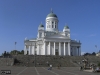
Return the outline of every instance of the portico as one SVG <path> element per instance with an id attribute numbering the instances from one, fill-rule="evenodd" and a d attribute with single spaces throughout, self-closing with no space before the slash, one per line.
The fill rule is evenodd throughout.
<path id="1" fill-rule="evenodd" d="M 45 40 L 44 45 L 42 49 L 41 44 L 39 45 L 38 43 L 36 48 L 35 49 L 35 45 L 31 46 L 33 45 L 29 46 L 26 47 L 25 45 L 25 54 L 27 54 L 27 50 L 29 55 L 34 55 L 35 50 L 36 50 L 36 54 L 39 55 L 55 55 L 64 56 L 68 55 L 69 56 L 73 55 L 76 56 L 80 56 L 81 54 L 81 47 L 79 46 L 72 46 L 71 47 L 70 42 L 60 42 L 50 41 L 46 41 Z"/>

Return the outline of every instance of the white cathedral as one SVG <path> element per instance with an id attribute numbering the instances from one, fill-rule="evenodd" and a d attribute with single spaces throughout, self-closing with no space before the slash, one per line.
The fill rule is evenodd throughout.
<path id="1" fill-rule="evenodd" d="M 24 51 L 24 55 L 35 55 L 33 54 L 40 55 L 52 55 L 67 56 L 80 56 L 81 54 L 81 45 L 80 41 L 72 40 L 71 41 L 70 34 L 70 28 L 66 25 L 63 29 L 63 31 L 59 31 L 58 27 L 58 23 L 59 21 L 57 15 L 53 13 L 53 11 L 51 11 L 51 13 L 48 14 L 46 18 L 46 25 L 44 29 L 44 25 L 41 23 L 38 28 L 38 31 L 37 38 L 29 39 L 25 38 L 24 42 L 25 46 Z"/>

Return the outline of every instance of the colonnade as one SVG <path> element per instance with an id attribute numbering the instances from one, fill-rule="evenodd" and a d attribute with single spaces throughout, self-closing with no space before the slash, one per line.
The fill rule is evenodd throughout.
<path id="1" fill-rule="evenodd" d="M 73 56 L 80 56 L 81 55 L 81 50 L 80 50 L 80 47 L 77 46 L 73 46 L 71 47 L 70 42 L 44 42 L 44 44 L 42 45 L 42 48 L 40 48 L 40 45 L 37 45 L 37 48 L 35 48 L 35 46 L 28 46 L 28 48 L 26 48 L 26 45 L 24 49 L 24 55 L 26 55 L 27 54 L 27 50 L 28 50 L 28 55 L 34 55 L 36 49 L 36 53 L 37 55 L 56 55 L 56 48 L 58 49 L 58 55 L 62 56 L 63 55 L 63 56 L 66 56 L 66 55 L 71 56 L 72 54 Z M 54 51 L 51 53 L 51 50 Z M 48 46 L 48 49 L 47 49 L 47 46 Z M 57 46 L 57 44 L 59 45 Z M 67 54 L 66 51 L 67 51 Z M 66 49 L 66 48 L 68 48 Z M 62 50 L 62 49 L 64 49 Z M 57 46 L 57 47 L 56 47 Z M 66 47 L 67 46 L 67 47 Z M 58 47 L 58 48 L 57 47 Z M 52 49 L 51 49 L 52 48 Z"/>

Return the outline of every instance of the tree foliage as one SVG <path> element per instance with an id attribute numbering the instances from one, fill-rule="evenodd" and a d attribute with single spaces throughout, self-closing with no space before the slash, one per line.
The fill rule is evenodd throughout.
<path id="1" fill-rule="evenodd" d="M 99 68 L 100 66 L 100 61 L 98 64 Z"/>
<path id="2" fill-rule="evenodd" d="M 92 56 L 90 55 L 94 56 L 97 54 L 94 52 L 92 53 L 85 53 L 84 56 L 87 56 L 89 55 Z"/>
<path id="3" fill-rule="evenodd" d="M 17 50 L 13 50 L 9 53 L 12 54 L 24 54 L 24 50 L 19 51 Z"/>

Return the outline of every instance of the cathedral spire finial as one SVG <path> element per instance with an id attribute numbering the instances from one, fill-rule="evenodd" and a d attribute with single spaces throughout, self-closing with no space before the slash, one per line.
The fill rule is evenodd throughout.
<path id="1" fill-rule="evenodd" d="M 51 13 L 53 13 L 52 7 L 51 9 Z"/>

